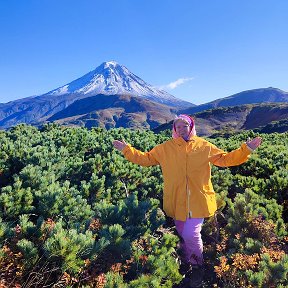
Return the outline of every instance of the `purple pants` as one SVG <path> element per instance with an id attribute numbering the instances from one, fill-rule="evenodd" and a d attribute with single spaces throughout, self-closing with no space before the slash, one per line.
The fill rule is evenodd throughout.
<path id="1" fill-rule="evenodd" d="M 204 220 L 203 218 L 188 218 L 186 221 L 174 220 L 177 232 L 181 237 L 180 248 L 183 255 L 183 261 L 188 263 L 202 265 L 203 263 L 203 244 L 201 234 L 202 225 Z"/>

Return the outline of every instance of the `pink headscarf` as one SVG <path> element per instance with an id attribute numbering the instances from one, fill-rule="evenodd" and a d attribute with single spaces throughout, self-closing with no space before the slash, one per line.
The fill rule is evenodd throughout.
<path id="1" fill-rule="evenodd" d="M 186 121 L 191 128 L 191 130 L 189 134 L 188 139 L 192 138 L 191 137 L 196 135 L 195 123 L 194 122 L 193 118 L 188 115 L 184 114 L 179 114 L 181 115 L 176 116 L 173 122 L 172 135 L 173 138 L 176 138 L 181 137 L 177 134 L 175 124 L 178 120 Z"/>

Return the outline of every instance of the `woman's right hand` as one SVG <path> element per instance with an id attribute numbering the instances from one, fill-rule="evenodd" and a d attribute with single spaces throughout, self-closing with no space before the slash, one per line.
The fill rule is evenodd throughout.
<path id="1" fill-rule="evenodd" d="M 259 147 L 262 141 L 262 138 L 261 137 L 257 137 L 251 140 L 249 137 L 246 142 L 246 143 L 249 148 L 253 151 L 258 147 Z"/>
<path id="2" fill-rule="evenodd" d="M 121 151 L 128 145 L 123 139 L 122 141 L 118 140 L 114 140 L 113 142 L 113 146 L 118 150 Z"/>

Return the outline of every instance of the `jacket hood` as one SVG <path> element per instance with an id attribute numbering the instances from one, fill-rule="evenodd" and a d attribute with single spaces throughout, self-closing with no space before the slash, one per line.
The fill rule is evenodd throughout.
<path id="1" fill-rule="evenodd" d="M 178 120 L 180 120 L 184 121 L 188 123 L 191 129 L 187 139 L 190 139 L 191 137 L 196 135 L 195 123 L 193 118 L 190 116 L 185 114 L 181 114 L 177 116 L 176 116 L 173 122 L 172 133 L 172 138 L 177 138 L 182 137 L 177 134 L 175 124 Z"/>

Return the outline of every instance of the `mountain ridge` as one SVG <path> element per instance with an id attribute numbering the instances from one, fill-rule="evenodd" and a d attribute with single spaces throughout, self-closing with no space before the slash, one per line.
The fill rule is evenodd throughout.
<path id="1" fill-rule="evenodd" d="M 259 103 L 257 104 L 248 104 L 236 106 L 220 107 L 199 112 L 192 115 L 195 120 L 196 131 L 199 136 L 210 136 L 215 134 L 234 133 L 245 130 L 252 130 L 263 131 L 265 127 L 273 125 L 277 122 L 287 123 L 288 117 L 288 103 Z M 171 129 L 172 121 L 166 124 L 163 124 L 155 129 L 152 130 L 157 133 L 167 129 Z M 282 127 L 282 132 L 288 131 L 288 124 Z M 271 127 L 270 132 L 274 131 Z"/>
<path id="2" fill-rule="evenodd" d="M 184 109 L 180 109 L 179 113 L 191 114 L 219 107 L 224 107 L 235 106 L 245 104 L 268 103 L 273 103 L 278 102 L 276 103 L 288 102 L 288 93 L 278 88 L 269 87 L 267 88 L 260 88 L 248 90 L 243 91 L 223 98 L 216 99 L 210 102 L 195 106 Z"/>

